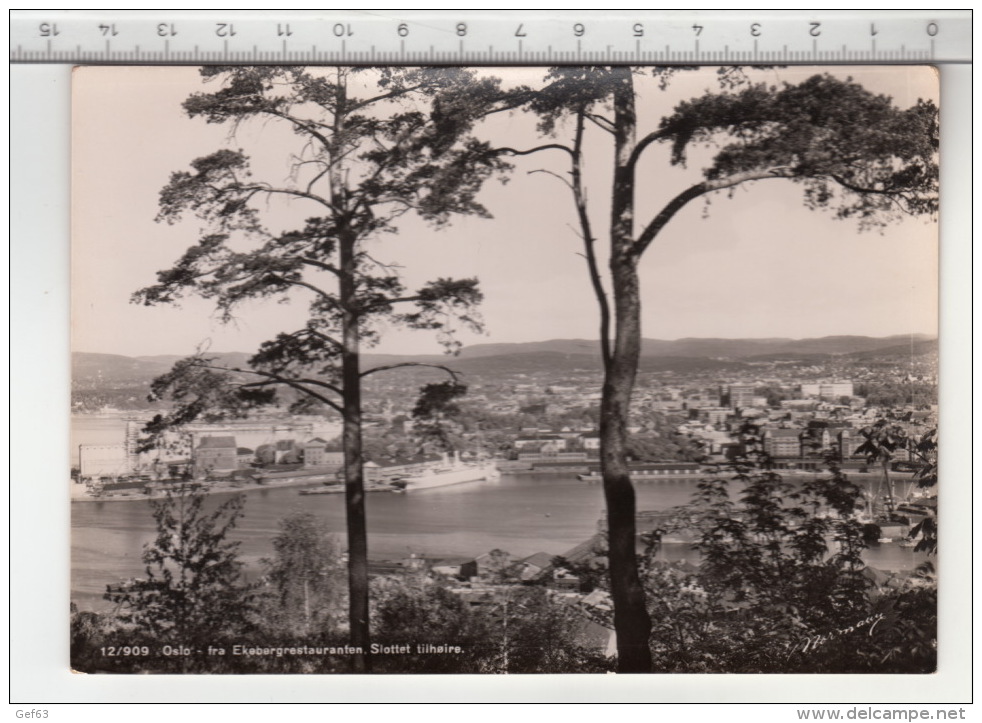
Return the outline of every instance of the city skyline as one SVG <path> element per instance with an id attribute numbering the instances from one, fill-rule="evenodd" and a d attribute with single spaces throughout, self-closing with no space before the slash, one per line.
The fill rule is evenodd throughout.
<path id="1" fill-rule="evenodd" d="M 713 198 L 711 207 L 694 204 L 680 213 L 642 263 L 645 338 L 809 338 L 838 335 L 884 336 L 937 333 L 937 224 L 909 218 L 878 232 L 858 233 L 854 224 L 803 208 L 799 188 L 790 183 L 762 182 L 732 198 Z M 129 294 L 153 281 L 155 272 L 170 266 L 192 240 L 193 222 L 172 226 L 154 223 L 158 193 L 171 172 L 186 168 L 191 160 L 224 145 L 249 150 L 258 142 L 279 148 L 280 137 L 269 127 L 227 138 L 225 130 L 184 116 L 179 102 L 201 86 L 194 68 L 84 68 L 75 73 L 73 92 L 73 350 L 129 355 L 189 354 L 203 344 L 214 351 L 251 351 L 294 319 L 290 305 L 245 305 L 231 326 L 219 324 L 206 300 L 187 300 L 180 308 L 129 305 Z M 377 242 L 380 255 L 401 265 L 409 288 L 435 276 L 478 276 L 486 298 L 482 308 L 488 335 L 461 334 L 464 345 L 598 338 L 598 314 L 573 226 L 575 218 L 567 188 L 544 172 L 548 159 L 518 158 L 507 186 L 490 183 L 479 198 L 495 218 L 458 217 L 448 228 L 435 232 L 414 218 L 404 217 L 397 236 Z M 939 86 L 931 68 L 867 68 L 825 69 L 854 77 L 869 88 L 890 94 L 903 108 L 921 97 L 936 99 Z M 697 95 L 716 77 L 713 68 L 683 75 L 666 94 L 641 85 L 643 122 L 652 125 L 681 99 Z M 374 353 L 439 354 L 437 342 L 428 334 L 387 330 Z M 519 115 L 498 119 L 484 131 L 515 146 L 537 144 L 529 118 Z M 661 183 L 662 166 L 651 167 L 652 195 L 676 193 L 699 169 L 698 157 L 689 169 L 672 168 Z M 769 82 L 795 81 L 817 69 L 788 68 L 762 73 Z M 496 69 L 508 82 L 531 82 L 541 69 Z M 604 157 L 594 155 L 586 172 L 604 182 Z M 278 163 L 277 152 L 256 160 L 275 172 Z M 593 212 L 602 222 L 606 209 L 599 198 Z"/>

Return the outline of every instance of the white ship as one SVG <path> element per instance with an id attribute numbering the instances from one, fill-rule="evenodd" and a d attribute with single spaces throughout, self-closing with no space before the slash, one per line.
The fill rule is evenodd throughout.
<path id="1" fill-rule="evenodd" d="M 500 473 L 491 461 L 486 461 L 475 463 L 464 463 L 460 461 L 459 457 L 456 453 L 453 461 L 446 460 L 441 464 L 429 468 L 420 474 L 408 477 L 404 480 L 406 491 L 411 491 L 435 488 L 469 482 L 485 480 L 495 480 L 500 478 Z"/>

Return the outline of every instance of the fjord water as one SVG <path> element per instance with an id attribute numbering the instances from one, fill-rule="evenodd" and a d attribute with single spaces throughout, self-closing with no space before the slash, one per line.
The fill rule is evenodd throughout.
<path id="1" fill-rule="evenodd" d="M 543 474 L 537 475 L 503 475 L 499 481 L 482 481 L 404 494 L 376 493 L 367 497 L 370 556 L 375 559 L 402 559 L 412 553 L 433 556 L 474 556 L 497 548 L 521 557 L 541 551 L 553 555 L 562 554 L 594 534 L 604 510 L 601 484 L 577 480 L 574 475 Z M 72 504 L 72 598 L 83 610 L 105 607 L 101 598 L 107 584 L 145 575 L 141 555 L 144 544 L 153 540 L 154 528 L 147 501 L 76 502 Z M 279 520 L 298 510 L 312 512 L 343 543 L 345 528 L 343 495 L 299 496 L 297 488 L 247 490 L 244 515 L 231 537 L 241 543 L 240 551 L 250 577 L 258 573 L 260 559 L 270 555 Z M 689 502 L 696 480 L 668 479 L 637 484 L 638 510 L 662 510 Z M 926 558 L 894 544 L 875 545 L 864 555 L 871 565 L 885 569 L 911 569 Z M 666 559 L 698 559 L 695 551 L 683 544 L 665 544 L 660 554 Z M 215 494 L 206 501 L 209 509 L 228 499 L 228 494 Z"/>

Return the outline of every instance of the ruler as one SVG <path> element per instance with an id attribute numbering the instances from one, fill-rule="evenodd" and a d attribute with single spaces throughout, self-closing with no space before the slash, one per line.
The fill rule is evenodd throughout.
<path id="1" fill-rule="evenodd" d="M 971 63 L 971 11 L 945 10 L 662 11 L 658 10 L 565 11 L 519 10 L 485 11 L 332 11 L 174 11 L 170 10 L 10 11 L 10 59 L 11 63 L 122 64 L 371 64 L 526 65 L 587 64 L 857 64 Z"/>

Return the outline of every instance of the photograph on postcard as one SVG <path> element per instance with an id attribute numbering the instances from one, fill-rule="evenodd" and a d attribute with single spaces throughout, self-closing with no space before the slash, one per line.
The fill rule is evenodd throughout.
<path id="1" fill-rule="evenodd" d="M 939 82 L 932 67 L 106 67 L 75 67 L 72 85 L 71 669 L 87 673 L 932 673 L 937 669 L 938 223 Z"/>

